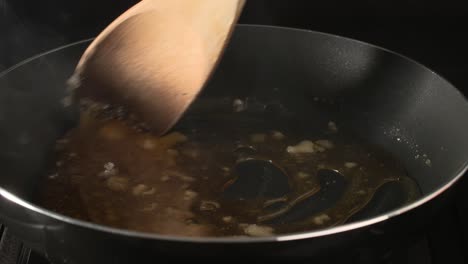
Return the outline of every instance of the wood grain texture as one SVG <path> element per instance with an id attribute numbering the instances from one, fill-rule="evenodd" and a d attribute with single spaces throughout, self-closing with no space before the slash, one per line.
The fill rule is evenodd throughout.
<path id="1" fill-rule="evenodd" d="M 181 0 L 175 1 L 153 0 L 144 0 L 131 8 L 115 20 L 95 39 L 85 52 L 76 69 L 75 76 L 80 81 L 77 86 L 79 95 L 110 103 L 123 104 L 142 117 L 153 129 L 155 133 L 163 134 L 174 125 L 203 87 L 215 67 L 241 11 L 244 4 L 244 0 Z"/>

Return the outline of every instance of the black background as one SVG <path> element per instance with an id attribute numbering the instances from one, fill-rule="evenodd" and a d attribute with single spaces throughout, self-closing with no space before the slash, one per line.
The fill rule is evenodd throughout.
<path id="1" fill-rule="evenodd" d="M 248 0 L 239 23 L 264 24 L 303 28 L 327 32 L 358 39 L 402 53 L 428 66 L 448 79 L 465 92 L 468 82 L 464 75 L 468 73 L 468 43 L 466 39 L 468 10 L 462 0 L 445 1 L 405 0 L 363 0 L 349 1 L 329 0 L 325 1 L 299 0 Z M 111 21 L 127 8 L 137 2 L 136 0 L 0 0 L 0 70 L 8 67 L 28 57 L 51 48 L 85 38 L 93 37 Z"/>

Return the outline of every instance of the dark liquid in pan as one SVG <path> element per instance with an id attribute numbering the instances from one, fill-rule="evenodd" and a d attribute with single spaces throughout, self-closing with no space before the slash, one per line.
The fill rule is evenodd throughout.
<path id="1" fill-rule="evenodd" d="M 307 231 L 329 227 L 344 223 L 368 204 L 378 188 L 389 182 L 408 182 L 405 171 L 396 160 L 384 151 L 349 138 L 336 131 L 334 123 L 330 123 L 328 127 L 316 127 L 313 132 L 289 130 L 284 124 L 272 129 L 272 125 L 262 126 L 264 120 L 252 118 L 245 119 L 237 113 L 205 115 L 161 138 L 156 137 L 134 125 L 130 120 L 112 111 L 105 112 L 97 106 L 90 110 L 83 111 L 80 127 L 74 129 L 57 142 L 56 163 L 51 167 L 41 199 L 41 204 L 46 208 L 80 219 L 119 228 L 170 235 L 193 236 L 237 236 L 242 235 L 259 236 Z M 233 169 L 237 161 L 247 158 L 270 160 L 285 172 L 290 190 L 285 197 L 258 197 L 251 199 L 228 199 L 223 193 L 236 177 Z M 287 213 L 270 221 L 259 221 L 258 217 L 273 212 L 279 208 L 265 208 L 265 203 L 284 198 L 282 205 L 287 205 L 293 198 L 314 188 L 318 190 L 331 192 L 331 197 L 320 193 L 296 205 Z M 341 188 L 336 181 L 320 182 L 318 171 L 325 168 L 339 171 L 341 175 Z M 417 187 L 410 184 L 405 202 L 409 202 L 419 197 Z"/>

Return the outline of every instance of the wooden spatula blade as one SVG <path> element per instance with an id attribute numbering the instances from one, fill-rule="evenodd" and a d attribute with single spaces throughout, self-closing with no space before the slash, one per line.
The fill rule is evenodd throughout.
<path id="1" fill-rule="evenodd" d="M 79 86 L 78 92 L 80 96 L 90 97 L 99 101 L 126 106 L 148 123 L 155 133 L 163 134 L 173 126 L 200 92 L 216 66 L 235 25 L 245 2 L 244 0 L 144 0 L 133 7 L 119 17 L 104 30 L 91 44 L 81 58 L 74 75 L 75 85 Z"/>

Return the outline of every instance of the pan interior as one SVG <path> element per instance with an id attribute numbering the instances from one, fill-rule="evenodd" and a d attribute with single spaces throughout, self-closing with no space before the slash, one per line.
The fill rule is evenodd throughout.
<path id="1" fill-rule="evenodd" d="M 40 202 L 45 208 L 80 219 L 113 227 L 151 233 L 184 236 L 237 236 L 242 235 L 259 236 L 295 233 L 320 229 L 369 218 L 409 203 L 418 198 L 420 193 L 416 183 L 408 177 L 400 162 L 385 151 L 339 131 L 339 125 L 330 120 L 325 127 L 319 127 L 309 120 L 295 117 L 279 105 L 265 105 L 258 101 L 223 98 L 201 98 L 170 133 L 162 137 L 156 137 L 130 113 L 119 107 L 91 104 L 84 106 L 79 126 L 57 142 L 56 158 L 50 167 Z"/>

